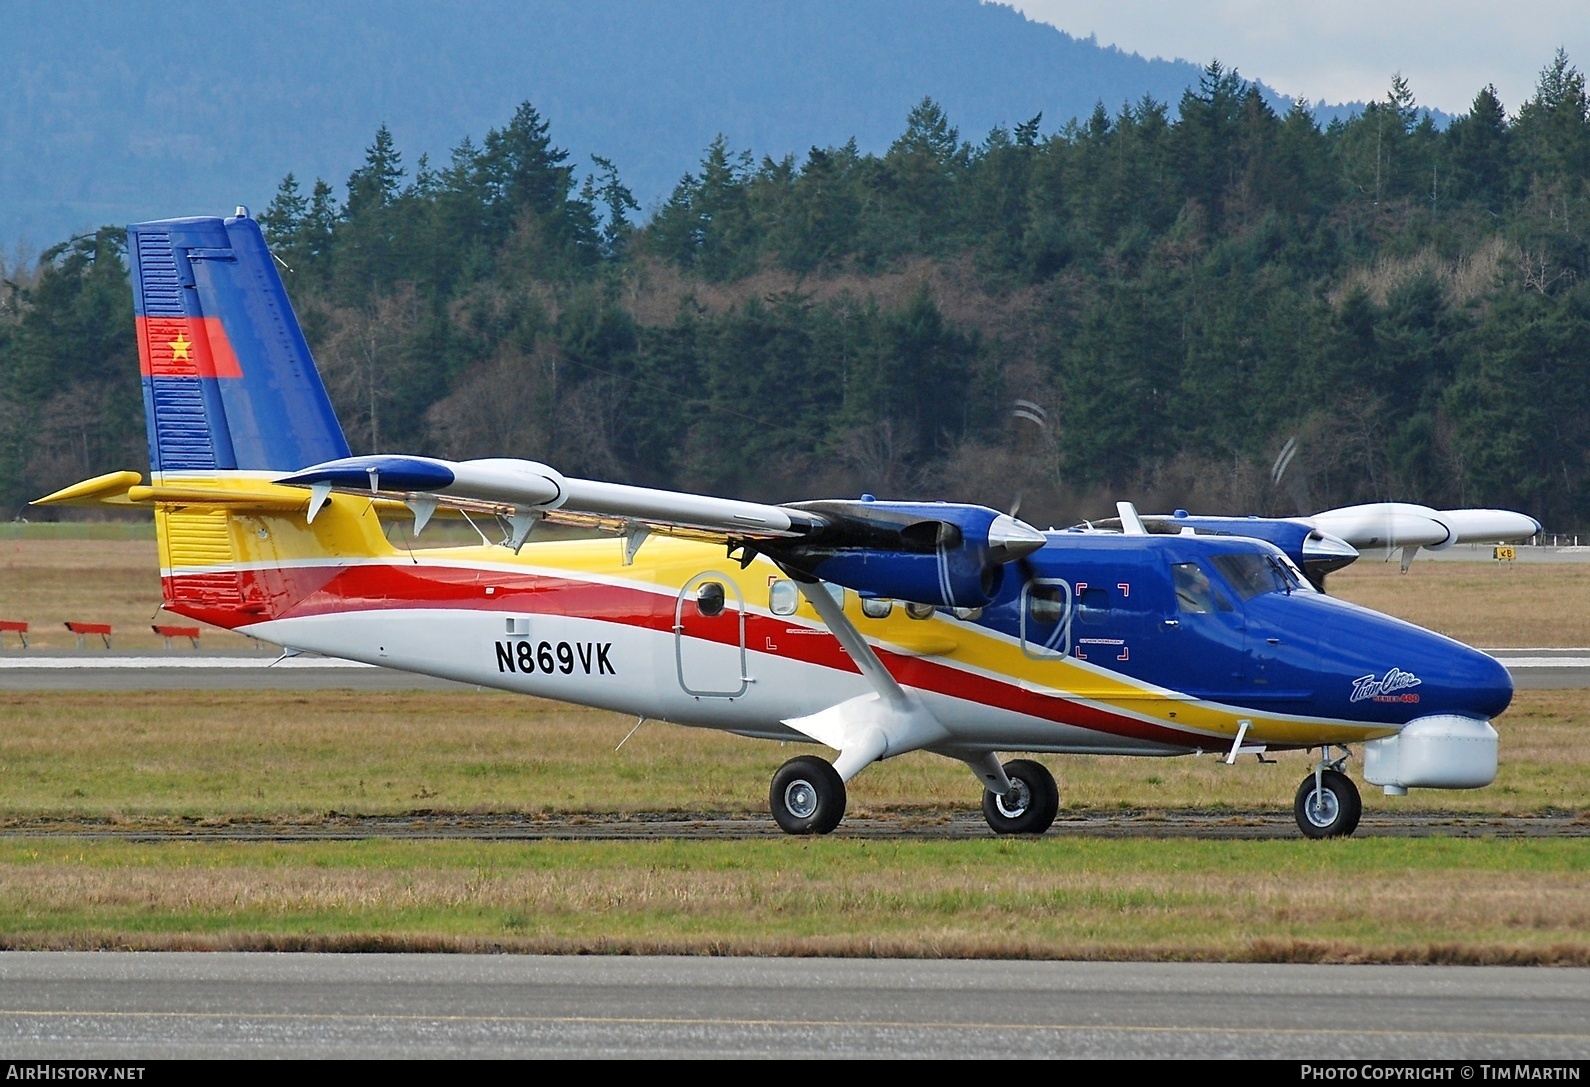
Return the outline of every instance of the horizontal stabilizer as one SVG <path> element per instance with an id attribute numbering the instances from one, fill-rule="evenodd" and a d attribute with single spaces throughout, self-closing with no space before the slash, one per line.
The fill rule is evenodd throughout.
<path id="1" fill-rule="evenodd" d="M 35 506 L 54 505 L 75 506 L 130 505 L 129 490 L 143 483 L 141 474 L 132 470 L 108 473 L 71 485 L 30 503 Z"/>

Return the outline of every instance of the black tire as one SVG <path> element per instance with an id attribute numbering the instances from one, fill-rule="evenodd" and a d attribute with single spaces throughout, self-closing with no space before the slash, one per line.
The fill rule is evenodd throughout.
<path id="1" fill-rule="evenodd" d="M 1297 791 L 1294 803 L 1294 813 L 1297 824 L 1304 835 L 1312 839 L 1320 839 L 1349 836 L 1357 829 L 1362 813 L 1362 803 L 1359 791 L 1350 778 L 1336 770 L 1325 770 L 1321 778 L 1322 794 L 1316 802 L 1315 776 L 1311 774 L 1304 779 Z"/>
<path id="2" fill-rule="evenodd" d="M 1004 764 L 1003 769 L 1015 788 L 1012 796 L 1002 797 L 985 788 L 983 800 L 983 812 L 990 827 L 995 833 L 1005 835 L 1027 834 L 1040 835 L 1047 831 L 1057 816 L 1059 805 L 1059 792 L 1054 778 L 1042 764 L 1031 760 L 1018 759 Z"/>
<path id="3" fill-rule="evenodd" d="M 834 830 L 843 818 L 847 801 L 845 783 L 830 763 L 816 756 L 799 756 L 783 764 L 773 777 L 770 792 L 770 807 L 775 820 L 784 832 L 797 835 L 825 835 Z"/>

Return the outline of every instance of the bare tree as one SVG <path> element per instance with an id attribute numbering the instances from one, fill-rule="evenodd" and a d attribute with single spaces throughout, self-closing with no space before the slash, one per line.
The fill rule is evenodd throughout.
<path id="1" fill-rule="evenodd" d="M 320 353 L 321 372 L 330 395 L 355 446 L 374 453 L 381 450 L 381 420 L 384 407 L 392 401 L 392 373 L 401 361 L 406 344 L 419 325 L 419 299 L 411 284 L 402 285 L 392 294 L 381 296 L 357 308 L 335 309 L 330 312 L 330 332 Z"/>

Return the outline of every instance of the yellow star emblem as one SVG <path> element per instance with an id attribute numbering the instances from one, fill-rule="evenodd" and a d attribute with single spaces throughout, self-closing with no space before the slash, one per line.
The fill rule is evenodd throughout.
<path id="1" fill-rule="evenodd" d="M 191 342 L 184 338 L 184 334 L 180 331 L 170 343 L 173 361 L 184 360 L 190 360 L 189 350 Z"/>

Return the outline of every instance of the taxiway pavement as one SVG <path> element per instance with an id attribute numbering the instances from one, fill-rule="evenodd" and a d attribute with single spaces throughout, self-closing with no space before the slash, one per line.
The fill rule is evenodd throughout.
<path id="1" fill-rule="evenodd" d="M 662 957 L 8 952 L 0 955 L 0 1044 L 11 1058 L 144 1059 L 195 1057 L 637 1057 L 723 1057 L 992 1058 L 1029 1057 L 1558 1059 L 1590 1058 L 1590 969 Z"/>

